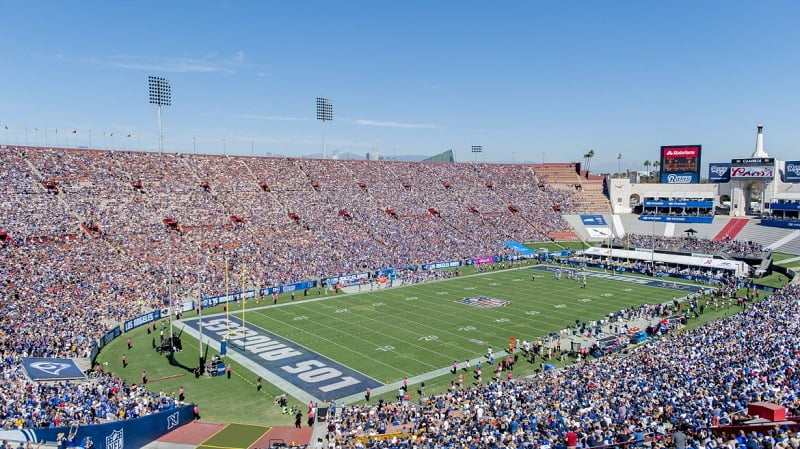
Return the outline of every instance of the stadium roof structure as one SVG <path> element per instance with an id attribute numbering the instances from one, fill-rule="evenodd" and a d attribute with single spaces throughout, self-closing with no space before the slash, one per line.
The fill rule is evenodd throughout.
<path id="1" fill-rule="evenodd" d="M 451 163 L 455 162 L 453 152 L 451 149 L 446 151 L 430 157 L 421 161 L 422 162 L 447 162 Z"/>

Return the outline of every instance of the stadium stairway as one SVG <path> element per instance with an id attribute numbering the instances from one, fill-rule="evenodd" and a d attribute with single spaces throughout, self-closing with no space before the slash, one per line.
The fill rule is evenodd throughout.
<path id="1" fill-rule="evenodd" d="M 782 244 L 773 250 L 775 251 L 789 254 L 800 255 L 800 231 L 795 230 L 791 235 L 793 235 L 793 238 Z"/>
<path id="2" fill-rule="evenodd" d="M 756 222 L 758 220 L 750 220 L 750 222 L 738 235 L 737 240 L 750 241 L 754 241 L 759 243 L 766 247 L 770 247 L 774 249 L 773 245 L 780 246 L 788 243 L 790 239 L 784 242 L 779 242 L 790 234 L 786 229 L 773 227 L 762 226 Z"/>
<path id="3" fill-rule="evenodd" d="M 742 230 L 750 221 L 749 218 L 731 218 L 728 222 L 712 239 L 714 241 L 718 241 L 730 239 L 737 239 L 737 236 Z"/>

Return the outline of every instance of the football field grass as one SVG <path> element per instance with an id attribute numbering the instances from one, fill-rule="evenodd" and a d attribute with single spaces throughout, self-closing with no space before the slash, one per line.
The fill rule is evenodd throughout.
<path id="1" fill-rule="evenodd" d="M 395 287 L 369 292 L 368 285 L 358 294 L 330 296 L 323 300 L 299 302 L 277 307 L 269 306 L 245 311 L 246 322 L 279 335 L 380 381 L 388 383 L 449 366 L 456 360 L 461 361 L 485 354 L 489 345 L 497 352 L 506 348 L 510 337 L 530 340 L 575 324 L 576 318 L 585 321 L 600 319 L 607 314 L 627 307 L 664 302 L 687 293 L 667 288 L 620 281 L 629 277 L 610 280 L 588 277 L 586 289 L 581 282 L 564 278 L 557 281 L 552 273 L 529 268 L 502 270 L 399 288 Z"/>
<path id="2" fill-rule="evenodd" d="M 587 277 L 587 288 L 582 288 L 582 282 L 568 279 L 556 280 L 554 274 L 538 268 L 501 269 L 501 270 L 402 287 L 398 285 L 370 292 L 367 285 L 361 293 L 329 295 L 312 290 L 309 296 L 298 295 L 295 302 L 283 294 L 275 307 L 270 302 L 247 301 L 245 317 L 248 326 L 257 326 L 383 383 L 391 383 L 450 367 L 455 360 L 460 362 L 485 355 L 489 346 L 501 355 L 511 337 L 531 340 L 574 324 L 576 319 L 589 322 L 626 307 L 665 302 L 686 295 L 687 291 L 673 289 L 671 282 L 631 276 L 618 276 L 613 279 Z M 273 405 L 273 400 L 282 390 L 267 382 L 257 389 L 257 375 L 231 357 L 233 376 L 195 379 L 191 372 L 198 359 L 198 341 L 183 332 L 183 351 L 176 354 L 172 365 L 152 348 L 158 335 L 140 327 L 119 337 L 101 351 L 98 360 L 106 370 L 137 383 L 143 370 L 151 380 L 147 387 L 172 393 L 185 386 L 187 400 L 201 404 L 203 420 L 280 425 L 292 424 L 292 418 Z M 426 392 L 433 393 L 445 390 L 453 376 L 442 375 L 427 382 Z M 222 305 L 205 310 L 202 318 L 225 317 Z M 522 375 L 532 372 L 537 366 L 522 363 L 513 373 Z M 123 370 L 119 359 L 124 352 L 130 365 Z M 231 316 L 240 316 L 239 305 L 231 304 Z M 303 402 L 292 399 L 290 405 L 304 406 Z M 184 315 L 184 320 L 196 316 L 193 312 Z M 133 341 L 130 349 L 125 345 L 128 337 Z M 163 320 L 157 325 L 160 330 L 167 322 Z M 231 347 L 231 355 L 241 353 Z"/>

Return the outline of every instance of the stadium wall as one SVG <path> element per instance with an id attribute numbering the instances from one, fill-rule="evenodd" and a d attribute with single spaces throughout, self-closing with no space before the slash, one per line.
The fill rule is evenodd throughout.
<path id="1" fill-rule="evenodd" d="M 96 449 L 138 449 L 167 433 L 194 420 L 193 405 L 186 405 L 178 408 L 149 415 L 139 418 L 123 420 L 104 424 L 76 427 L 61 427 L 40 429 L 36 428 L 32 429 L 0 431 L 0 440 L 45 442 L 58 442 L 60 433 L 66 436 L 72 435 L 70 441 L 77 445 L 87 437 L 91 438 Z"/>

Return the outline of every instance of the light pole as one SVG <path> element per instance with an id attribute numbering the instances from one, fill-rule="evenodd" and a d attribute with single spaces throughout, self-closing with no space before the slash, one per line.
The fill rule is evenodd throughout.
<path id="1" fill-rule="evenodd" d="M 326 147 L 326 143 L 325 124 L 326 121 L 332 121 L 333 116 L 332 111 L 332 107 L 330 99 L 320 97 L 316 97 L 316 107 L 317 119 L 322 122 L 322 132 L 323 154 L 323 160 L 327 157 Z"/>
<path id="2" fill-rule="evenodd" d="M 483 152 L 482 147 L 481 145 L 474 145 L 471 147 L 471 151 L 473 154 L 473 160 L 475 163 L 477 156 L 477 154 Z"/>
<path id="3" fill-rule="evenodd" d="M 150 103 L 157 105 L 159 134 L 159 152 L 163 154 L 163 136 L 161 112 L 162 106 L 171 106 L 171 89 L 170 82 L 164 78 L 158 77 L 148 76 Z"/>

